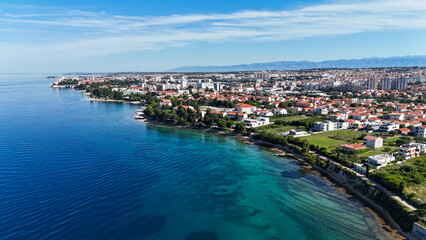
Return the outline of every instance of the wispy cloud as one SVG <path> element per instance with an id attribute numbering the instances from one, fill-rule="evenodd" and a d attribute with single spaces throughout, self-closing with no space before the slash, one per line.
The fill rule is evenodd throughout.
<path id="1" fill-rule="evenodd" d="M 347 3 L 332 3 L 316 5 L 289 11 L 243 11 L 225 14 L 200 14 L 157 16 L 126 16 L 110 15 L 104 12 L 91 12 L 75 10 L 27 13 L 23 14 L 9 12 L 0 17 L 0 32 L 2 24 L 9 29 L 11 24 L 16 28 L 23 30 L 27 29 L 51 36 L 56 32 L 61 32 L 61 36 L 55 36 L 36 43 L 28 35 L 28 41 L 17 44 L 0 38 L 0 55 L 8 55 L 13 51 L 16 59 L 24 58 L 53 59 L 70 59 L 117 54 L 130 51 L 152 50 L 178 46 L 184 46 L 192 43 L 205 42 L 211 43 L 241 41 L 279 41 L 320 36 L 332 36 L 374 31 L 389 30 L 426 29 L 426 0 L 376 0 Z"/>

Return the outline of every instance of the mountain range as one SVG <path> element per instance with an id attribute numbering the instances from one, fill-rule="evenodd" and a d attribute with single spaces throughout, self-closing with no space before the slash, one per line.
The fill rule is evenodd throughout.
<path id="1" fill-rule="evenodd" d="M 376 57 L 357 59 L 350 59 L 330 60 L 317 62 L 311 61 L 283 61 L 263 63 L 258 63 L 223 66 L 190 66 L 178 67 L 167 71 L 170 72 L 223 72 L 246 71 L 276 70 L 297 70 L 306 69 L 329 68 L 368 68 L 391 67 L 411 67 L 415 66 L 422 67 L 426 67 L 426 55 L 418 55 L 414 56 L 404 56 L 380 58 Z"/>

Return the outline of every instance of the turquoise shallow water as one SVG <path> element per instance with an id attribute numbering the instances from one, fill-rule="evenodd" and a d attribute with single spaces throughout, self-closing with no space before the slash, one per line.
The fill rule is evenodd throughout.
<path id="1" fill-rule="evenodd" d="M 302 169 L 294 160 L 275 157 L 273 153 L 257 146 L 245 145 L 235 139 L 196 131 L 142 124 L 133 120 L 133 112 L 139 107 L 126 104 L 93 102 L 85 101 L 83 94 L 69 90 L 48 89 L 49 80 L 33 75 L 0 75 L 0 239 L 188 239 L 192 240 L 229 239 L 389 239 L 387 235 L 373 215 L 359 202 L 316 174 Z"/>

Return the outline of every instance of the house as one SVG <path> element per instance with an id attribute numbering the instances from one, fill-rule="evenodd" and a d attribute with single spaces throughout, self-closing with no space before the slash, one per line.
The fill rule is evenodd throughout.
<path id="1" fill-rule="evenodd" d="M 364 145 L 368 146 L 369 147 L 374 149 L 377 148 L 383 147 L 383 138 L 369 135 L 368 135 L 364 137 Z"/>
<path id="2" fill-rule="evenodd" d="M 395 161 L 395 157 L 393 155 L 385 154 L 381 154 L 379 155 L 369 156 L 367 161 L 371 164 L 375 166 L 380 166 L 378 167 L 384 166 L 393 161 Z"/>
<path id="3" fill-rule="evenodd" d="M 364 145 L 355 143 L 356 144 L 341 144 L 340 147 L 341 147 L 345 150 L 355 149 L 354 150 L 364 149 L 367 147 L 365 146 Z"/>
<path id="4" fill-rule="evenodd" d="M 379 130 L 383 132 L 387 132 L 394 131 L 399 129 L 399 124 L 398 124 L 391 122 L 392 123 L 387 123 L 380 126 Z"/>
<path id="5" fill-rule="evenodd" d="M 343 113 L 337 113 L 335 114 L 329 115 L 329 118 L 332 120 L 344 120 L 348 119 L 348 118 L 347 114 Z"/>
<path id="6" fill-rule="evenodd" d="M 319 107 L 319 108 L 314 109 L 312 112 L 316 114 L 321 114 L 325 115 L 328 114 L 328 109 L 323 107 Z"/>
<path id="7" fill-rule="evenodd" d="M 269 118 L 263 117 L 259 117 L 255 119 L 244 119 L 243 121 L 246 126 L 246 127 L 250 128 L 251 127 L 255 127 L 267 125 L 272 123 L 269 122 Z"/>
<path id="8" fill-rule="evenodd" d="M 276 108 L 273 110 L 274 114 L 279 115 L 279 114 L 283 115 L 288 113 L 288 111 L 286 109 L 282 108 Z"/>
<path id="9" fill-rule="evenodd" d="M 426 138 L 426 125 L 422 125 L 424 126 L 417 126 L 413 128 L 413 132 L 415 136 L 419 136 L 423 138 Z"/>
<path id="10" fill-rule="evenodd" d="M 366 173 L 366 168 L 363 167 L 363 164 L 357 164 L 355 162 L 353 166 L 355 171 L 365 175 Z"/>
<path id="11" fill-rule="evenodd" d="M 313 131 L 328 131 L 337 130 L 337 122 L 334 122 L 328 121 L 326 122 L 314 122 L 314 124 L 312 128 Z"/>
<path id="12" fill-rule="evenodd" d="M 408 158 L 416 157 L 426 153 L 426 143 L 408 143 L 410 144 L 405 144 L 400 146 L 398 152 L 400 154 Z"/>
<path id="13" fill-rule="evenodd" d="M 313 106 L 313 104 L 309 102 L 299 101 L 297 102 L 296 103 L 296 107 L 308 108 L 312 108 Z"/>
<path id="14" fill-rule="evenodd" d="M 293 129 L 289 131 L 286 135 L 297 137 L 304 136 L 306 136 L 311 135 L 307 133 L 307 132 L 300 129 Z"/>
<path id="15" fill-rule="evenodd" d="M 404 135 L 408 135 L 411 130 L 408 128 L 401 128 L 398 130 L 399 134 Z"/>
<path id="16" fill-rule="evenodd" d="M 191 109 L 189 110 L 193 110 L 195 109 L 191 106 L 183 105 L 180 105 L 186 110 Z M 173 109 L 173 111 L 178 111 L 179 107 L 180 106 L 175 106 Z"/>
<path id="17" fill-rule="evenodd" d="M 260 116 L 265 117 L 273 116 L 273 113 L 268 110 L 264 109 L 266 110 L 256 110 L 255 113 Z"/>
<path id="18" fill-rule="evenodd" d="M 365 127 L 363 128 L 367 131 L 379 131 L 380 127 L 382 124 L 379 122 L 374 121 L 366 123 Z"/>
<path id="19" fill-rule="evenodd" d="M 256 111 L 256 107 L 252 105 L 243 103 L 240 103 L 235 105 L 236 111 L 239 113 L 245 113 L 250 114 L 255 112 Z"/>
<path id="20" fill-rule="evenodd" d="M 395 120 L 402 121 L 404 120 L 404 113 L 391 113 L 389 116 L 391 120 Z"/>

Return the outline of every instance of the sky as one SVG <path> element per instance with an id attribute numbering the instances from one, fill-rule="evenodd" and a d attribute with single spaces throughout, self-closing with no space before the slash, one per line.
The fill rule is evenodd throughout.
<path id="1" fill-rule="evenodd" d="M 355 59 L 369 57 L 383 57 L 413 55 L 426 55 L 426 0 L 312 0 L 308 1 L 276 0 L 217 0 L 213 1 L 175 0 L 91 0 L 71 0 L 67 1 L 49 0 L 1 0 L 0 5 L 0 73 L 31 72 L 47 72 L 51 73 L 78 72 L 157 71 L 164 71 L 177 67 L 198 65 L 227 65 L 279 61 L 296 61 L 300 60 L 317 61 L 340 59 Z"/>

